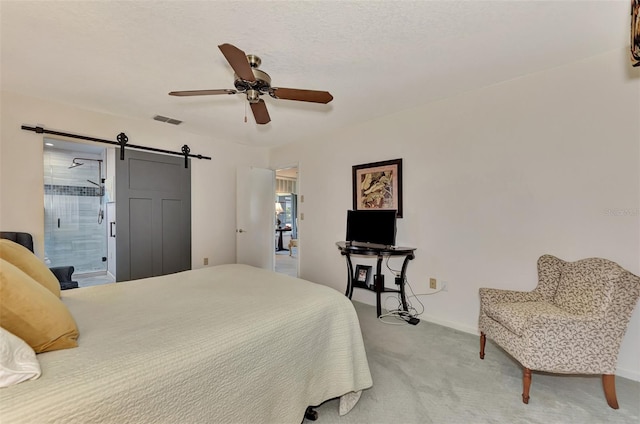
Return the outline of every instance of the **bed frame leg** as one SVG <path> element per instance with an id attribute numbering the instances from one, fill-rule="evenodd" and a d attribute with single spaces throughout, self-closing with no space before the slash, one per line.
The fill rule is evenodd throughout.
<path id="1" fill-rule="evenodd" d="M 306 408 L 305 414 L 305 418 L 311 421 L 313 421 L 317 420 L 318 416 L 318 415 L 317 411 L 310 406 Z"/>

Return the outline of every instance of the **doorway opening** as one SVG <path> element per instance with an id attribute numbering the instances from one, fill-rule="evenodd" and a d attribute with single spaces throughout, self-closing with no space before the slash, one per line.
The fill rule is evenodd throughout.
<path id="1" fill-rule="evenodd" d="M 106 206 L 108 194 L 105 188 L 107 154 L 106 149 L 97 146 L 45 138 L 43 153 L 44 179 L 45 239 L 44 238 L 45 261 L 49 267 L 72 265 L 75 269 L 72 277 L 80 287 L 115 282 L 114 276 L 109 274 L 107 267 L 107 260 L 109 253 L 107 247 L 107 231 Z"/>
<path id="2" fill-rule="evenodd" d="M 275 271 L 296 277 L 298 276 L 299 255 L 298 250 L 300 234 L 298 230 L 298 188 L 298 167 L 291 167 L 276 170 L 275 210 L 276 212 L 275 227 Z"/>

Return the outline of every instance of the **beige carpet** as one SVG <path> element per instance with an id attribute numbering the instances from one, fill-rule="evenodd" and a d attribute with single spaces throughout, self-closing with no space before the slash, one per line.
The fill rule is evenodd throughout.
<path id="1" fill-rule="evenodd" d="M 289 256 L 289 251 L 284 251 L 276 252 L 275 259 L 275 272 L 281 273 L 295 277 L 297 277 L 297 248 L 294 247 L 291 256 Z"/>
<path id="2" fill-rule="evenodd" d="M 616 382 L 619 410 L 610 409 L 605 401 L 600 376 L 567 376 L 533 373 L 529 405 L 523 404 L 521 398 L 522 386 L 521 367 L 496 345 L 488 341 L 484 360 L 479 359 L 479 337 L 422 321 L 416 326 L 392 326 L 381 323 L 376 318 L 375 307 L 354 302 L 360 321 L 374 384 L 372 388 L 364 391 L 360 401 L 350 413 L 342 417 L 338 416 L 338 400 L 331 400 L 318 407 L 319 418 L 315 423 L 364 424 L 488 423 L 523 424 L 575 423 L 580 424 L 640 423 L 640 382 L 617 377 Z M 305 419 L 304 424 L 313 423 Z"/>

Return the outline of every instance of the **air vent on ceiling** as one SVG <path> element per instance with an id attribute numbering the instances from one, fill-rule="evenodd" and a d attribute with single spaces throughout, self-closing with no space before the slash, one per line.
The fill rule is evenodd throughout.
<path id="1" fill-rule="evenodd" d="M 180 125 L 183 121 L 159 115 L 155 115 L 153 119 L 157 121 L 163 122 L 175 125 Z"/>

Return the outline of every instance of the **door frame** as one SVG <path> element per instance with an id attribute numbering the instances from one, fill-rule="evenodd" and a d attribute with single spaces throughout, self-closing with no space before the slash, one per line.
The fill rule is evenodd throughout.
<path id="1" fill-rule="evenodd" d="M 302 219 L 300 210 L 303 202 L 303 198 L 300 192 L 301 182 L 301 170 L 299 162 L 293 162 L 271 167 L 274 171 L 274 188 L 273 197 L 275 200 L 276 194 L 276 190 L 275 177 L 276 179 L 278 170 L 282 170 L 296 168 L 297 172 L 296 182 L 297 200 L 296 215 L 293 219 L 297 219 L 296 226 L 298 244 L 296 248 L 296 254 L 295 258 L 296 262 L 296 276 L 300 277 L 301 251 L 301 237 Z M 274 265 L 275 263 L 275 251 L 274 253 Z"/>

